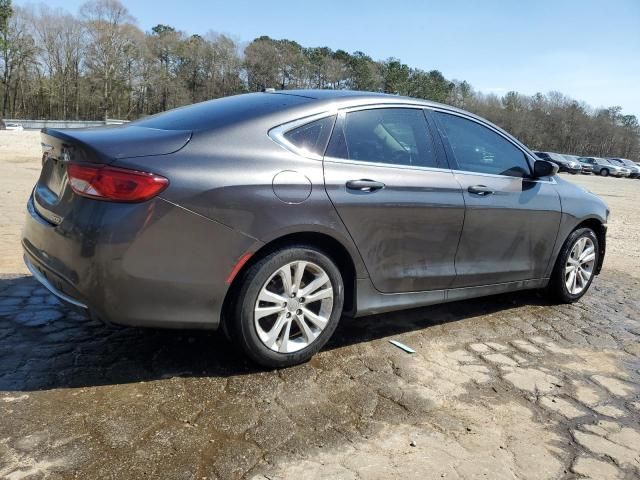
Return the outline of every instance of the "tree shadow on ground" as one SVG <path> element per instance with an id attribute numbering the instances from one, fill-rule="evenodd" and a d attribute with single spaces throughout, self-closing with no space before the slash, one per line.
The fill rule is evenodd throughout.
<path id="1" fill-rule="evenodd" d="M 96 321 L 61 304 L 31 277 L 0 278 L 0 391 L 31 391 L 130 383 L 176 377 L 201 377 L 246 375 L 263 371 L 244 357 L 236 346 L 227 340 L 221 332 L 166 330 L 108 326 Z M 371 316 L 355 319 L 343 317 L 334 335 L 324 350 L 331 350 L 430 327 L 436 325 L 468 319 L 524 305 L 544 304 L 544 299 L 536 293 L 521 292 Z"/>

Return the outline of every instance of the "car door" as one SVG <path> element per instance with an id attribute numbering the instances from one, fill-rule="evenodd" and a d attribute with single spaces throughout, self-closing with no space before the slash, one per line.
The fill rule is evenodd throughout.
<path id="1" fill-rule="evenodd" d="M 580 160 L 579 161 L 587 163 L 591 165 L 594 173 L 599 173 L 599 167 L 593 158 L 582 157 L 578 159 Z"/>
<path id="2" fill-rule="evenodd" d="M 368 107 L 340 112 L 324 158 L 324 170 L 326 191 L 360 252 L 374 286 L 379 291 L 388 293 L 437 290 L 449 287 L 455 279 L 455 254 L 464 219 L 464 202 L 459 185 L 450 169 L 440 162 L 445 161 L 441 144 L 435 142 L 429 128 L 422 108 L 400 107 Z"/>
<path id="3" fill-rule="evenodd" d="M 561 206 L 554 179 L 531 179 L 531 166 L 526 152 L 510 139 L 496 129 L 476 119 L 451 112 L 435 111 L 432 114 L 443 139 L 449 159 L 464 196 L 466 210 L 463 230 L 455 259 L 457 276 L 454 287 L 478 286 L 515 281 L 543 278 L 550 261 L 561 219 Z"/>

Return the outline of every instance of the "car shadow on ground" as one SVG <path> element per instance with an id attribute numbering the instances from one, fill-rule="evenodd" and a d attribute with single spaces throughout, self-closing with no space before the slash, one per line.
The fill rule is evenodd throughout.
<path id="1" fill-rule="evenodd" d="M 0 391 L 31 391 L 131 383 L 177 377 L 202 377 L 246 375 L 263 371 L 243 357 L 240 351 L 219 332 L 167 330 L 107 326 L 72 310 L 61 304 L 30 276 L 0 278 Z M 545 305 L 544 297 L 534 292 L 515 293 L 352 319 L 343 317 L 334 335 L 324 350 L 332 350 L 430 327 L 441 324 L 469 319 L 525 305 Z"/>

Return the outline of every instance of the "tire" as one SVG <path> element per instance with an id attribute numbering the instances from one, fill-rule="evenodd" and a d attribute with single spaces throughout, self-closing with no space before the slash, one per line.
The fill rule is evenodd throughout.
<path id="1" fill-rule="evenodd" d="M 333 334 L 341 316 L 344 302 L 344 286 L 341 274 L 334 262 L 324 253 L 310 246 L 297 245 L 275 251 L 260 260 L 248 269 L 241 279 L 241 285 L 229 326 L 229 332 L 232 338 L 253 361 L 265 367 L 274 368 L 288 367 L 307 361 L 321 349 Z M 304 264 L 302 279 L 299 283 L 300 287 L 285 288 L 284 272 L 289 271 L 291 276 L 291 285 L 295 285 L 297 267 Z M 309 286 L 313 287 L 307 294 L 314 297 L 326 295 L 329 290 L 333 296 L 310 302 L 297 294 Z M 256 320 L 256 310 L 261 310 L 262 316 Z M 288 297 L 285 303 L 273 301 Z M 259 300 L 259 296 L 270 299 L 266 301 Z M 323 272 L 328 280 L 323 284 Z M 319 287 L 311 286 L 314 280 Z M 271 293 L 276 293 L 279 297 L 273 297 Z M 265 313 L 274 310 L 272 314 Z"/>
<path id="2" fill-rule="evenodd" d="M 593 230 L 589 228 L 579 228 L 571 233 L 565 242 L 558 256 L 548 288 L 548 292 L 552 299 L 560 303 L 573 303 L 579 300 L 588 290 L 595 276 L 595 271 L 599 261 L 600 255 L 598 238 Z M 572 255 L 575 245 L 583 239 L 586 239 L 583 254 L 587 251 L 589 246 L 593 246 L 593 257 L 589 264 L 585 264 L 590 272 L 589 276 L 587 281 L 580 285 L 584 273 L 578 274 L 574 272 L 574 277 L 576 277 L 577 287 L 582 287 L 579 291 L 575 290 L 571 292 L 567 284 L 572 279 L 571 274 L 567 272 L 570 255 L 574 262 L 576 260 Z M 590 258 L 589 254 L 584 258 Z M 583 267 L 582 272 L 587 271 Z"/>
<path id="3" fill-rule="evenodd" d="M 600 175 L 604 177 L 610 176 L 609 175 L 610 173 L 608 169 L 605 168 L 600 170 Z"/>

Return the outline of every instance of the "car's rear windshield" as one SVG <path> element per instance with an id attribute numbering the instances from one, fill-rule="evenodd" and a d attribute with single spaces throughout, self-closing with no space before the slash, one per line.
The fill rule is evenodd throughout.
<path id="1" fill-rule="evenodd" d="M 263 93 L 252 93 L 227 97 L 208 101 L 187 106 L 161 113 L 132 122 L 135 126 L 168 130 L 193 130 L 193 131 L 214 129 L 218 127 L 233 124 L 248 119 L 270 114 L 311 101 L 312 99 L 300 96 Z"/>

